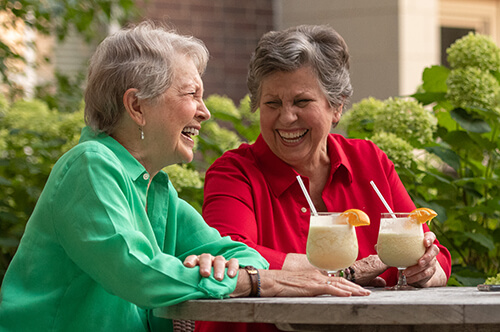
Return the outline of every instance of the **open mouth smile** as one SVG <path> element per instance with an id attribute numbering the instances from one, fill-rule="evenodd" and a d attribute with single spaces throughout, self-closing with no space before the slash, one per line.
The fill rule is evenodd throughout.
<path id="1" fill-rule="evenodd" d="M 190 140 L 192 140 L 192 136 L 195 136 L 199 134 L 199 130 L 197 128 L 191 127 L 185 127 L 182 131 L 181 133 L 182 135 Z"/>
<path id="2" fill-rule="evenodd" d="M 290 132 L 284 131 L 276 130 L 278 134 L 285 143 L 296 143 L 300 141 L 307 133 L 310 130 L 305 129 L 303 130 Z"/>

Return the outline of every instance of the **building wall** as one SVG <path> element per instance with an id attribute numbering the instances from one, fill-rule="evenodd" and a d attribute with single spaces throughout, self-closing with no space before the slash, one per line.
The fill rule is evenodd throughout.
<path id="1" fill-rule="evenodd" d="M 204 79 L 206 96 L 214 93 L 230 96 L 236 103 L 247 93 L 246 82 L 247 67 L 250 56 L 263 33 L 273 29 L 281 29 L 300 24 L 328 24 L 335 28 L 345 39 L 349 46 L 351 55 L 351 74 L 354 90 L 353 103 L 370 96 L 382 99 L 392 96 L 412 94 L 420 83 L 422 71 L 425 67 L 440 63 L 440 26 L 467 28 L 490 35 L 500 44 L 500 0 L 316 0 L 312 2 L 304 0 L 255 0 L 249 1 L 227 0 L 138 0 L 138 5 L 143 11 L 142 17 L 169 23 L 181 33 L 193 35 L 203 40 L 212 54 Z M 70 74 L 86 67 L 86 62 L 92 51 L 71 35 L 65 43 L 54 48 L 55 58 L 52 64 L 59 70 Z M 38 83 L 51 76 L 38 70 Z"/>
<path id="2" fill-rule="evenodd" d="M 417 1 L 409 0 L 353 0 L 349 1 L 337 0 L 315 0 L 314 6 L 303 0 L 277 0 L 279 4 L 280 20 L 279 27 L 283 28 L 300 24 L 328 24 L 338 31 L 344 38 L 348 44 L 351 56 L 351 76 L 354 92 L 351 102 L 356 102 L 370 96 L 382 99 L 392 96 L 413 93 L 420 82 L 421 73 L 424 67 L 436 63 L 437 57 L 435 50 L 437 46 L 436 36 L 437 28 L 435 21 L 435 13 L 437 9 L 437 0 L 421 0 Z"/>
<path id="3" fill-rule="evenodd" d="M 465 28 L 471 28 L 480 33 L 489 35 L 495 40 L 497 44 L 500 44 L 500 20 L 500 0 L 439 0 L 439 10 L 440 22 L 442 26 Z"/>
<path id="4" fill-rule="evenodd" d="M 207 70 L 203 78 L 205 89 L 205 96 L 215 93 L 228 96 L 237 102 L 247 94 L 246 79 L 248 63 L 251 55 L 262 34 L 273 28 L 273 7 L 272 0 L 254 0 L 250 1 L 228 0 L 216 0 L 212 1 L 198 0 L 149 0 L 142 6 L 145 18 L 167 22 L 172 25 L 182 34 L 194 35 L 204 41 L 211 55 Z"/>
<path id="5" fill-rule="evenodd" d="M 399 41 L 400 46 L 399 51 L 399 84 L 397 94 L 405 96 L 413 94 L 421 83 L 423 70 L 427 67 L 440 64 L 440 29 L 438 13 L 439 13 L 439 4 L 437 0 L 421 0 L 417 1 L 409 0 L 399 0 Z"/>

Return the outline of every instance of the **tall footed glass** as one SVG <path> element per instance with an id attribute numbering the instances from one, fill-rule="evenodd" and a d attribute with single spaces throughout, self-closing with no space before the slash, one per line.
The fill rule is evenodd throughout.
<path id="1" fill-rule="evenodd" d="M 338 218 L 342 213 L 324 212 L 319 212 L 317 216 L 311 214 L 309 231 L 306 249 L 307 257 L 310 263 L 318 269 L 326 271 L 329 276 L 338 276 L 338 272 L 352 265 L 355 261 L 358 255 L 358 244 L 354 225 L 347 224 L 345 218 Z"/>
<path id="2" fill-rule="evenodd" d="M 407 284 L 406 278 L 402 272 L 409 266 L 415 265 L 425 252 L 424 239 L 422 224 L 409 217 L 410 213 L 382 213 L 381 217 L 379 233 L 377 243 L 377 252 L 379 257 L 386 265 L 398 268 L 398 283 L 394 286 L 386 289 L 395 290 L 414 290 L 417 289 Z"/>

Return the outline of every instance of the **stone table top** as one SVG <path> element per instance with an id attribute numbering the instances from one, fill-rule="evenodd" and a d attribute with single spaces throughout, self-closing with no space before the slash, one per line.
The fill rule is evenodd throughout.
<path id="1" fill-rule="evenodd" d="M 187 301 L 173 306 L 155 309 L 153 314 L 162 318 L 214 321 L 239 322 L 255 322 L 272 323 L 284 327 L 296 324 L 317 325 L 412 325 L 495 324 L 500 329 L 500 292 L 490 292 L 480 291 L 475 287 L 441 287 L 413 290 L 415 291 L 390 291 L 374 288 L 371 295 L 364 297 L 334 297 L 330 296 L 274 298 L 235 298 L 219 300 L 209 299 Z"/>

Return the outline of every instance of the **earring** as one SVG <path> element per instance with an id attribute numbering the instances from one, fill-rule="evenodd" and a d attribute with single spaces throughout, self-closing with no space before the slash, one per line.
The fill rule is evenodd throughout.
<path id="1" fill-rule="evenodd" d="M 140 135 L 142 141 L 143 139 L 144 141 L 144 132 L 142 127 L 139 128 L 139 129 L 141 132 L 141 137 Z"/>

